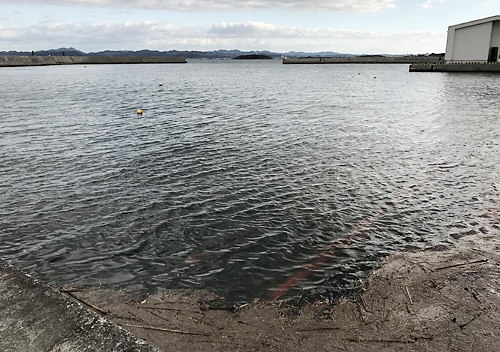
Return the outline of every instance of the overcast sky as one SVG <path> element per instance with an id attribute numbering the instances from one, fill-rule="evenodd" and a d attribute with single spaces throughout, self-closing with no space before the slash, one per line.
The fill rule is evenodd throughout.
<path id="1" fill-rule="evenodd" d="M 0 51 L 21 50 L 25 51 L 73 47 L 86 52 L 105 50 L 200 50 L 205 51 L 222 49 L 257 50 L 268 50 L 276 52 L 301 51 L 313 52 L 332 51 L 344 53 L 395 54 L 445 52 L 447 26 L 500 14 L 500 0 L 0 0 Z"/>

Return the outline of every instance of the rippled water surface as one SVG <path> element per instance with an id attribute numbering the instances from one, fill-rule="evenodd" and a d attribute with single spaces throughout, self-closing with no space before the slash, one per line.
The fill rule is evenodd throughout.
<path id="1" fill-rule="evenodd" d="M 408 65 L 283 65 L 277 60 L 262 62 L 222 61 L 193 61 L 183 65 L 105 65 L 0 69 L 0 257 L 52 285 L 72 284 L 113 286 L 152 291 L 168 288 L 205 288 L 218 292 L 234 303 L 279 296 L 334 297 L 356 286 L 382 257 L 396 250 L 422 248 L 453 242 L 467 233 L 498 235 L 500 227 L 500 76 L 495 74 L 408 73 Z"/>

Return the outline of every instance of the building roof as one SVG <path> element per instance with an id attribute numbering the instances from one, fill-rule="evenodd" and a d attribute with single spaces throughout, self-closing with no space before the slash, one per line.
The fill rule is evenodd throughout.
<path id="1" fill-rule="evenodd" d="M 454 29 L 454 30 L 462 28 L 467 27 L 473 26 L 485 23 L 496 21 L 500 21 L 500 15 L 495 15 L 497 16 L 493 16 L 485 18 L 467 22 L 450 26 L 449 25 L 449 29 Z"/>

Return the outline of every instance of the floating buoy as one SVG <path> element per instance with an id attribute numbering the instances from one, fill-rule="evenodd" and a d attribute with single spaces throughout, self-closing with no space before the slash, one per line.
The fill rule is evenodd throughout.
<path id="1" fill-rule="evenodd" d="M 143 112 L 142 110 L 137 110 L 137 114 L 141 115 Z"/>
<path id="2" fill-rule="evenodd" d="M 84 68 L 87 68 L 87 66 L 84 66 Z"/>
<path id="3" fill-rule="evenodd" d="M 360 75 L 360 73 L 357 74 Z"/>

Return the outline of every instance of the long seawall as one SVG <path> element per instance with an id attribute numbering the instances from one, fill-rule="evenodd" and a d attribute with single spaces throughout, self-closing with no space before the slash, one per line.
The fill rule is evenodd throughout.
<path id="1" fill-rule="evenodd" d="M 500 63 L 488 63 L 473 62 L 469 63 L 452 63 L 444 64 L 446 63 L 436 64 L 414 64 L 410 65 L 409 71 L 412 72 L 500 72 Z"/>
<path id="2" fill-rule="evenodd" d="M 0 56 L 0 67 L 36 66 L 61 65 L 66 65 L 81 64 L 85 65 L 89 64 L 154 64 L 177 63 L 186 63 L 186 59 L 183 57 L 109 57 L 87 56 L 13 56 Z"/>
<path id="3" fill-rule="evenodd" d="M 426 63 L 435 63 L 440 62 L 439 57 L 425 56 L 412 56 L 394 57 L 374 56 L 358 57 L 311 57 L 283 59 L 283 64 L 403 64 Z"/>

